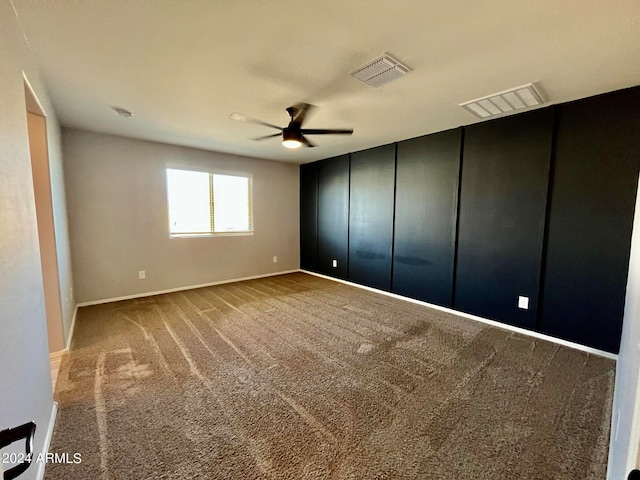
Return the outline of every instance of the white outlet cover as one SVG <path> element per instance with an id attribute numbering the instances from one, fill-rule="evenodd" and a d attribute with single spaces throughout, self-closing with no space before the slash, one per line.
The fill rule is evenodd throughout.
<path id="1" fill-rule="evenodd" d="M 529 297 L 521 296 L 519 296 L 518 299 L 518 308 L 526 310 L 530 309 L 529 308 Z"/>
<path id="2" fill-rule="evenodd" d="M 278 259 L 278 258 L 277 256 L 273 256 L 273 263 L 277 263 Z"/>
<path id="3" fill-rule="evenodd" d="M 332 260 L 332 266 L 333 268 L 337 268 L 337 260 Z"/>
<path id="4" fill-rule="evenodd" d="M 139 279 L 145 279 L 146 277 L 146 272 L 144 270 L 140 270 L 142 271 L 139 271 Z"/>

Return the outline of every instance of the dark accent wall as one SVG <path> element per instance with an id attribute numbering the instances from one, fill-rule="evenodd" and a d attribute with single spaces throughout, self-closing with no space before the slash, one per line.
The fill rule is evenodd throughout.
<path id="1" fill-rule="evenodd" d="M 395 200 L 395 231 L 392 292 L 443 306 L 451 306 L 455 244 L 456 215 L 460 161 L 462 128 L 399 142 L 397 148 L 397 188 Z"/>
<path id="2" fill-rule="evenodd" d="M 640 158 L 640 87 L 497 119 L 301 166 L 301 266 L 305 268 L 381 289 L 558 337 L 614 353 L 619 349 Z M 529 297 L 528 309 L 518 307 L 518 296 Z M 338 268 L 330 266 L 333 259 L 338 260 Z"/>
<path id="3" fill-rule="evenodd" d="M 558 106 L 557 133 L 548 230 L 547 251 L 544 267 L 544 300 L 541 313 L 541 332 L 609 351 L 617 352 L 620 341 L 635 200 L 640 160 L 640 89 L 636 88 Z"/>
<path id="4" fill-rule="evenodd" d="M 318 163 L 311 163 L 300 166 L 300 262 L 301 268 L 312 271 L 316 271 L 318 267 L 318 217 L 317 213 L 318 205 Z"/>
<path id="5" fill-rule="evenodd" d="M 349 200 L 349 154 L 322 161 L 318 165 L 318 251 L 318 271 L 325 274 L 346 279 L 348 270 Z M 337 267 L 332 266 L 333 260 L 337 261 Z"/>
<path id="6" fill-rule="evenodd" d="M 456 282 L 454 308 L 484 317 L 531 329 L 535 327 L 543 243 L 547 191 L 552 139 L 553 113 L 552 109 L 544 109 L 473 125 L 465 129 L 464 152 L 461 183 Z M 525 310 L 518 307 L 518 296 L 529 297 L 529 308 Z"/>
<path id="7" fill-rule="evenodd" d="M 395 173 L 395 155 L 396 145 L 392 144 L 351 154 L 350 206 L 349 225 L 349 280 L 365 285 L 385 290 L 390 290 L 391 282 L 391 263 L 393 231 L 394 195 Z"/>

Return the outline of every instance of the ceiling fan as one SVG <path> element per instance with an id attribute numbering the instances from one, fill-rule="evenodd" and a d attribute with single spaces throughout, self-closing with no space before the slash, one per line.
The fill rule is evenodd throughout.
<path id="1" fill-rule="evenodd" d="M 326 135 L 328 134 L 349 135 L 353 134 L 353 129 L 306 129 L 301 127 L 305 119 L 307 114 L 314 106 L 306 103 L 300 103 L 285 109 L 291 118 L 287 127 L 281 127 L 256 119 L 237 113 L 230 114 L 231 119 L 248 123 L 253 123 L 270 127 L 279 130 L 279 133 L 259 137 L 252 139 L 258 141 L 281 136 L 283 146 L 287 148 L 298 148 L 302 145 L 309 147 L 316 147 L 306 137 L 306 135 Z"/>

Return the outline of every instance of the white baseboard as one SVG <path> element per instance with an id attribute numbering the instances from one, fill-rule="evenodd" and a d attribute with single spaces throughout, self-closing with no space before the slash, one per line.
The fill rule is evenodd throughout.
<path id="1" fill-rule="evenodd" d="M 57 402 L 53 402 L 53 405 L 49 422 L 47 428 L 45 440 L 42 451 L 45 454 L 49 452 L 50 445 L 53 431 L 55 424 L 58 408 Z M 42 480 L 44 477 L 46 462 L 36 462 L 37 470 L 36 477 L 38 480 Z"/>
<path id="2" fill-rule="evenodd" d="M 290 270 L 257 275 L 245 277 L 229 279 L 201 284 L 185 286 L 157 291 L 147 292 L 135 294 L 92 301 L 78 303 L 76 307 L 81 307 L 102 304 L 131 299 L 140 298 L 174 292 L 194 289 L 230 283 L 269 277 L 293 273 L 300 272 L 299 268 L 294 270 Z M 75 322 L 75 314 L 74 316 L 74 324 Z"/>
<path id="3" fill-rule="evenodd" d="M 513 326 L 492 320 L 433 304 L 392 293 L 325 275 L 301 269 L 298 271 L 308 274 L 348 285 L 381 294 L 397 299 L 424 306 L 455 315 L 484 323 L 500 328 L 565 346 L 617 361 L 618 355 L 569 341 L 564 340 L 540 333 Z"/>
<path id="4" fill-rule="evenodd" d="M 79 304 L 76 304 L 74 309 L 74 313 L 72 319 L 71 325 L 69 331 L 66 343 L 66 351 L 69 351 L 70 348 L 76 321 L 76 319 L 78 311 Z"/>

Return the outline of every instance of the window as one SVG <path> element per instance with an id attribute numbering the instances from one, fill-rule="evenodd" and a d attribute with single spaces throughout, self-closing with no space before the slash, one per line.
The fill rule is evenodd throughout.
<path id="1" fill-rule="evenodd" d="M 252 204 L 252 178 L 248 176 L 231 175 L 171 168 L 167 168 L 167 182 L 169 229 L 171 235 L 180 236 L 195 236 L 225 234 L 249 234 L 253 232 Z"/>

